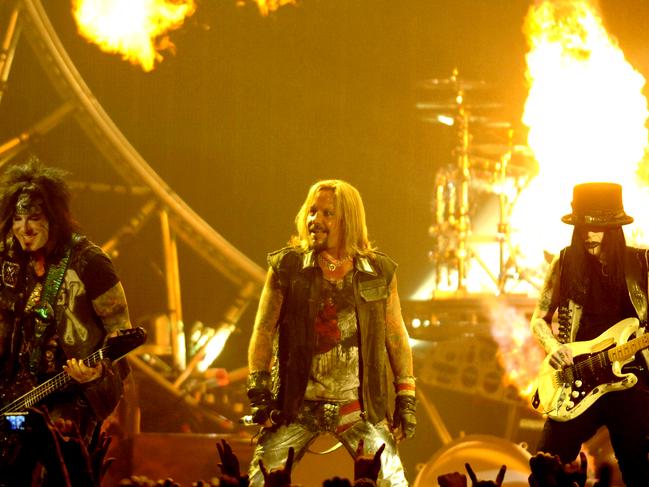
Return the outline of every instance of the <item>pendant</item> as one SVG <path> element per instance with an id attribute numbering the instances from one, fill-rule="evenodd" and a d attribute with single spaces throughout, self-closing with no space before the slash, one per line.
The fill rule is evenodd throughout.
<path id="1" fill-rule="evenodd" d="M 332 263 L 327 263 L 327 266 L 330 271 L 333 272 L 336 270 L 337 267 L 338 266 Z"/>

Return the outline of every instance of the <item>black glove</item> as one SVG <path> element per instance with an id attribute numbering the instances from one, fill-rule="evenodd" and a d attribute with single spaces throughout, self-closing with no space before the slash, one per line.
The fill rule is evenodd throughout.
<path id="1" fill-rule="evenodd" d="M 409 439 L 414 437 L 416 426 L 416 402 L 414 396 L 398 395 L 396 398 L 396 406 L 393 418 L 393 425 L 395 429 L 400 427 L 405 437 Z"/>
<path id="2" fill-rule="evenodd" d="M 249 399 L 252 411 L 252 419 L 254 423 L 263 424 L 269 419 L 274 407 L 274 403 L 270 389 L 270 373 L 265 371 L 255 371 L 250 374 L 247 381 L 247 395 Z"/>

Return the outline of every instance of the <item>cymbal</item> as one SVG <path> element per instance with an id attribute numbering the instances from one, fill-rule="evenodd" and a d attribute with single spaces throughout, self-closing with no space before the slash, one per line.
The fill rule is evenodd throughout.
<path id="1" fill-rule="evenodd" d="M 441 111 L 455 111 L 461 106 L 468 110 L 497 109 L 502 108 L 504 105 L 500 103 L 464 103 L 460 104 L 455 101 L 450 101 L 446 102 L 419 102 L 414 105 L 418 110 Z"/>
<path id="2" fill-rule="evenodd" d="M 478 125 L 482 128 L 505 129 L 509 129 L 513 126 L 509 121 L 493 120 L 483 116 L 470 115 L 468 118 L 468 122 L 474 125 Z M 447 113 L 441 113 L 434 115 L 426 115 L 419 118 L 426 123 L 439 124 L 450 126 L 454 125 L 454 115 Z"/>
<path id="3" fill-rule="evenodd" d="M 430 90 L 447 90 L 451 89 L 455 91 L 469 91 L 488 88 L 489 86 L 484 80 L 467 80 L 453 76 L 449 78 L 433 78 L 424 80 L 418 83 L 420 88 Z"/>
<path id="4" fill-rule="evenodd" d="M 532 155 L 531 152 L 513 152 L 505 168 L 505 176 L 510 177 L 519 177 L 538 173 L 538 163 Z M 487 178 L 491 183 L 494 176 L 501 173 L 502 165 L 502 158 L 496 159 L 471 155 L 470 158 L 470 167 L 473 178 Z"/>
<path id="5" fill-rule="evenodd" d="M 493 156 L 498 158 L 509 152 L 526 155 L 533 156 L 531 149 L 525 145 L 514 145 L 490 143 L 484 143 L 480 144 L 473 144 L 469 147 L 471 152 L 486 157 Z"/>

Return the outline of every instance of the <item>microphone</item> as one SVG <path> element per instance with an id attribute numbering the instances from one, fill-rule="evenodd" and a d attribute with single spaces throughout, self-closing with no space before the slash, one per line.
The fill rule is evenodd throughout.
<path id="1" fill-rule="evenodd" d="M 273 425 L 277 425 L 283 421 L 283 415 L 282 411 L 276 409 L 272 409 L 269 415 L 270 420 Z M 245 426 L 258 426 L 261 425 L 254 420 L 254 415 L 245 415 L 239 419 L 239 423 Z"/>

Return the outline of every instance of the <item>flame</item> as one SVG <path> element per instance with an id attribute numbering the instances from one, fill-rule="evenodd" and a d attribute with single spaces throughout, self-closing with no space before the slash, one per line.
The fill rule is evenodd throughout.
<path id="1" fill-rule="evenodd" d="M 520 396 L 525 399 L 531 398 L 536 389 L 536 379 L 540 365 L 545 357 L 545 352 L 531 333 L 528 319 L 525 314 L 514 308 L 501 303 L 495 303 L 490 306 L 491 327 L 491 334 L 499 347 L 498 360 L 504 370 L 504 380 L 516 387 Z"/>
<path id="2" fill-rule="evenodd" d="M 142 69 L 148 72 L 154 69 L 156 63 L 162 60 L 161 50 L 168 49 L 173 52 L 174 47 L 167 34 L 171 30 L 179 28 L 187 18 L 195 12 L 196 6 L 193 0 L 73 0 L 73 12 L 80 34 L 107 52 L 120 54 L 124 59 L 132 63 L 141 65 Z"/>
<path id="3" fill-rule="evenodd" d="M 630 243 L 638 245 L 648 242 L 641 229 L 648 226 L 643 210 L 649 202 L 646 183 L 642 183 L 638 176 L 648 145 L 647 119 L 649 115 L 646 99 L 642 92 L 646 80 L 625 58 L 615 39 L 607 33 L 595 5 L 585 0 L 545 1 L 529 9 L 524 28 L 530 49 L 526 57 L 529 90 L 522 121 L 529 128 L 528 143 L 539 165 L 539 175 L 523 192 L 513 212 L 511 223 L 518 245 L 531 259 L 529 266 L 541 264 L 544 250 L 555 253 L 570 242 L 571 227 L 560 222 L 560 217 L 569 213 L 573 186 L 578 183 L 593 181 L 609 181 L 623 184 L 626 211 L 636 218 L 636 224 L 624 228 Z"/>
<path id="4" fill-rule="evenodd" d="M 641 245 L 648 242 L 642 228 L 649 228 L 644 209 L 649 202 L 646 185 L 639 176 L 646 154 L 649 136 L 646 124 L 649 114 L 647 101 L 642 92 L 646 79 L 629 64 L 615 40 L 606 31 L 596 8 L 592 3 L 584 0 L 567 1 L 544 1 L 530 8 L 524 28 L 530 48 L 526 57 L 529 90 L 522 121 L 529 128 L 528 143 L 539 166 L 539 174 L 521 194 L 511 216 L 512 240 L 517 251 L 518 265 L 524 268 L 541 268 L 544 263 L 544 253 L 555 253 L 569 244 L 573 227 L 560 222 L 560 217 L 571 212 L 570 203 L 574 184 L 591 181 L 610 181 L 623 185 L 625 210 L 635 218 L 635 223 L 624 227 L 627 240 L 631 245 Z M 513 310 L 497 308 L 493 312 L 493 336 L 500 346 L 502 362 L 508 377 L 525 397 L 533 392 L 537 368 L 545 355 L 531 334 L 528 320 L 515 315 Z"/>
<path id="5" fill-rule="evenodd" d="M 275 11 L 282 6 L 292 4 L 294 5 L 297 2 L 294 0 L 254 0 L 258 7 L 261 14 L 267 16 L 270 12 Z M 242 5 L 245 3 L 243 0 L 239 0 L 237 5 Z"/>

